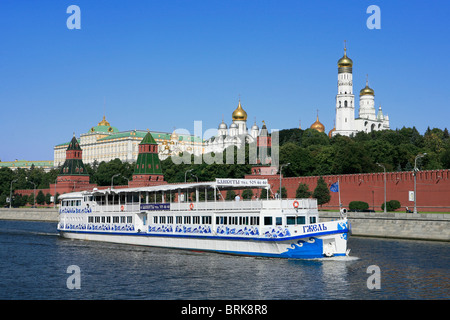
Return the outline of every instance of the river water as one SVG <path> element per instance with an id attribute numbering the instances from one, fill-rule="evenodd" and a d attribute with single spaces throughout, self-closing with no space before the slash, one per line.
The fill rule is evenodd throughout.
<path id="1" fill-rule="evenodd" d="M 63 239 L 58 236 L 55 223 L 15 221 L 0 221 L 0 299 L 34 300 L 39 299 L 134 299 L 167 300 L 179 299 L 198 300 L 237 300 L 346 299 L 390 299 L 450 299 L 450 243 L 435 242 L 349 237 L 348 246 L 351 250 L 350 257 L 313 260 L 291 260 L 245 257 L 208 253 Z M 68 277 L 71 284 L 78 283 L 79 289 L 68 289 Z M 73 271 L 69 266 L 78 266 L 79 273 Z"/>

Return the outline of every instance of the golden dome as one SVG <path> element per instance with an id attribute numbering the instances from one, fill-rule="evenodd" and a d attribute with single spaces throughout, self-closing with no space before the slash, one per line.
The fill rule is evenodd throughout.
<path id="1" fill-rule="evenodd" d="M 364 87 L 361 91 L 360 89 L 360 96 L 367 95 L 373 95 L 374 97 L 374 90 L 369 87 L 368 84 L 368 75 L 366 75 L 366 84 L 365 89 Z"/>
<path id="2" fill-rule="evenodd" d="M 107 120 L 106 122 L 105 116 L 103 116 L 103 120 L 98 123 L 98 126 L 110 126 L 110 124 Z"/>
<path id="3" fill-rule="evenodd" d="M 336 128 L 334 127 L 333 129 L 329 131 L 328 136 L 330 138 L 332 138 L 332 135 L 335 130 L 336 132 Z"/>
<path id="4" fill-rule="evenodd" d="M 179 136 L 174 130 L 170 137 L 171 140 L 176 140 L 178 141 L 179 140 Z"/>
<path id="5" fill-rule="evenodd" d="M 366 83 L 366 87 L 361 90 L 360 91 L 360 96 L 367 95 L 374 95 L 374 90 L 369 87 L 368 86 Z"/>
<path id="6" fill-rule="evenodd" d="M 318 131 L 319 132 L 324 132 L 325 130 L 325 128 L 323 124 L 319 121 L 319 117 L 317 116 L 316 122 L 315 122 L 309 127 L 312 129 L 314 129 Z"/>
<path id="7" fill-rule="evenodd" d="M 234 112 L 232 114 L 232 120 L 239 120 L 246 121 L 247 119 L 247 114 L 243 108 L 241 106 L 240 99 L 239 102 L 238 106 Z"/>
<path id="8" fill-rule="evenodd" d="M 353 61 L 349 58 L 347 57 L 346 52 L 346 48 L 344 48 L 344 56 L 340 59 L 338 61 L 338 67 L 352 67 L 353 63 Z"/>

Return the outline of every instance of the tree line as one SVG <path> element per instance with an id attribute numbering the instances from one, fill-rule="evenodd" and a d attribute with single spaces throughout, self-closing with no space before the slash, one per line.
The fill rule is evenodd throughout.
<path id="1" fill-rule="evenodd" d="M 422 136 L 415 127 L 409 128 L 404 127 L 396 130 L 375 131 L 370 133 L 359 132 L 351 137 L 347 137 L 338 135 L 332 138 L 325 134 L 312 129 L 288 129 L 279 131 L 279 164 L 291 163 L 283 168 L 284 177 L 307 176 L 314 176 L 361 173 L 379 172 L 383 170 L 377 163 L 383 164 L 387 171 L 413 171 L 415 158 L 420 153 L 428 153 L 425 157 L 418 159 L 417 165 L 421 170 L 450 169 L 450 137 L 448 129 L 428 128 Z M 203 181 L 210 181 L 216 178 L 242 178 L 251 172 L 252 165 L 250 161 L 253 156 L 251 146 L 245 145 L 245 159 L 243 164 L 238 164 L 238 152 L 236 147 L 229 147 L 224 152 L 211 155 L 216 159 L 221 159 L 223 164 L 217 163 L 208 164 L 191 154 L 188 163 L 175 164 L 170 157 L 160 162 L 166 179 L 169 183 Z M 0 206 L 4 206 L 9 195 L 12 180 L 12 190 L 23 189 L 45 189 L 54 184 L 59 172 L 59 167 L 46 172 L 42 168 L 19 169 L 13 170 L 2 167 L 0 171 Z M 115 159 L 108 162 L 95 163 L 85 165 L 90 176 L 90 182 L 102 186 L 110 186 L 113 175 L 120 174 L 114 178 L 114 185 L 127 185 L 132 178 L 135 164 Z M 227 164 L 227 155 L 233 160 L 231 164 Z"/>

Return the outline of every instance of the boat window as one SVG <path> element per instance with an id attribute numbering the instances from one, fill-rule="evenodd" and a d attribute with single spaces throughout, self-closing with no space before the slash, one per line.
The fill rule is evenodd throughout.
<path id="1" fill-rule="evenodd" d="M 202 216 L 202 224 L 211 224 L 211 220 L 212 220 L 211 216 Z"/>
<path id="2" fill-rule="evenodd" d="M 177 216 L 176 219 L 176 223 L 178 224 L 182 224 L 182 216 Z"/>
<path id="3" fill-rule="evenodd" d="M 264 225 L 272 225 L 272 217 L 264 217 Z"/>
<path id="4" fill-rule="evenodd" d="M 107 217 L 106 218 L 106 222 L 109 223 L 111 222 L 111 217 L 109 216 Z"/>
<path id="5" fill-rule="evenodd" d="M 95 218 L 95 223 L 100 223 L 100 218 L 101 217 L 97 216 Z"/>
<path id="6" fill-rule="evenodd" d="M 310 223 L 316 223 L 316 218 L 317 217 L 314 216 L 310 217 Z"/>
<path id="7" fill-rule="evenodd" d="M 166 217 L 165 216 L 161 216 L 159 217 L 160 223 L 161 224 L 165 224 L 166 221 Z"/>
<path id="8" fill-rule="evenodd" d="M 297 224 L 305 224 L 305 217 L 303 216 L 297 216 Z"/>
<path id="9" fill-rule="evenodd" d="M 88 219 L 88 223 L 93 223 L 94 219 L 92 216 L 89 216 Z"/>
<path id="10" fill-rule="evenodd" d="M 125 223 L 125 216 L 120 216 L 120 223 Z"/>
<path id="11" fill-rule="evenodd" d="M 194 216 L 193 219 L 193 224 L 200 224 L 200 217 L 198 216 Z"/>
<path id="12" fill-rule="evenodd" d="M 276 225 L 282 225 L 282 217 L 277 217 L 275 218 L 276 220 Z"/>
<path id="13" fill-rule="evenodd" d="M 114 216 L 113 219 L 113 223 L 119 223 L 119 217 L 118 216 Z"/>
<path id="14" fill-rule="evenodd" d="M 106 220 L 105 216 L 102 216 L 101 218 L 101 222 L 104 223 L 106 222 Z"/>
<path id="15" fill-rule="evenodd" d="M 286 221 L 287 225 L 294 225 L 295 223 L 295 217 L 293 216 L 288 216 L 287 218 L 286 216 Z"/>
<path id="16" fill-rule="evenodd" d="M 189 216 L 184 216 L 184 224 L 190 224 L 191 222 L 191 217 Z"/>
<path id="17" fill-rule="evenodd" d="M 153 218 L 155 224 L 159 223 L 158 222 L 158 217 L 156 216 L 154 216 L 154 220 Z"/>
<path id="18" fill-rule="evenodd" d="M 169 216 L 167 217 L 168 223 L 169 224 L 173 224 L 173 216 Z"/>

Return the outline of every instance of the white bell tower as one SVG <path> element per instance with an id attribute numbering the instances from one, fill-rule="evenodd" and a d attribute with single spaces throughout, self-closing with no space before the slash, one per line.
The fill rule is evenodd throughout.
<path id="1" fill-rule="evenodd" d="M 348 136 L 356 133 L 355 122 L 355 108 L 353 91 L 352 70 L 353 63 L 351 59 L 346 56 L 346 46 L 344 46 L 344 55 L 338 62 L 338 93 L 336 96 L 336 129 L 333 133 L 333 136 L 337 134 Z"/>

